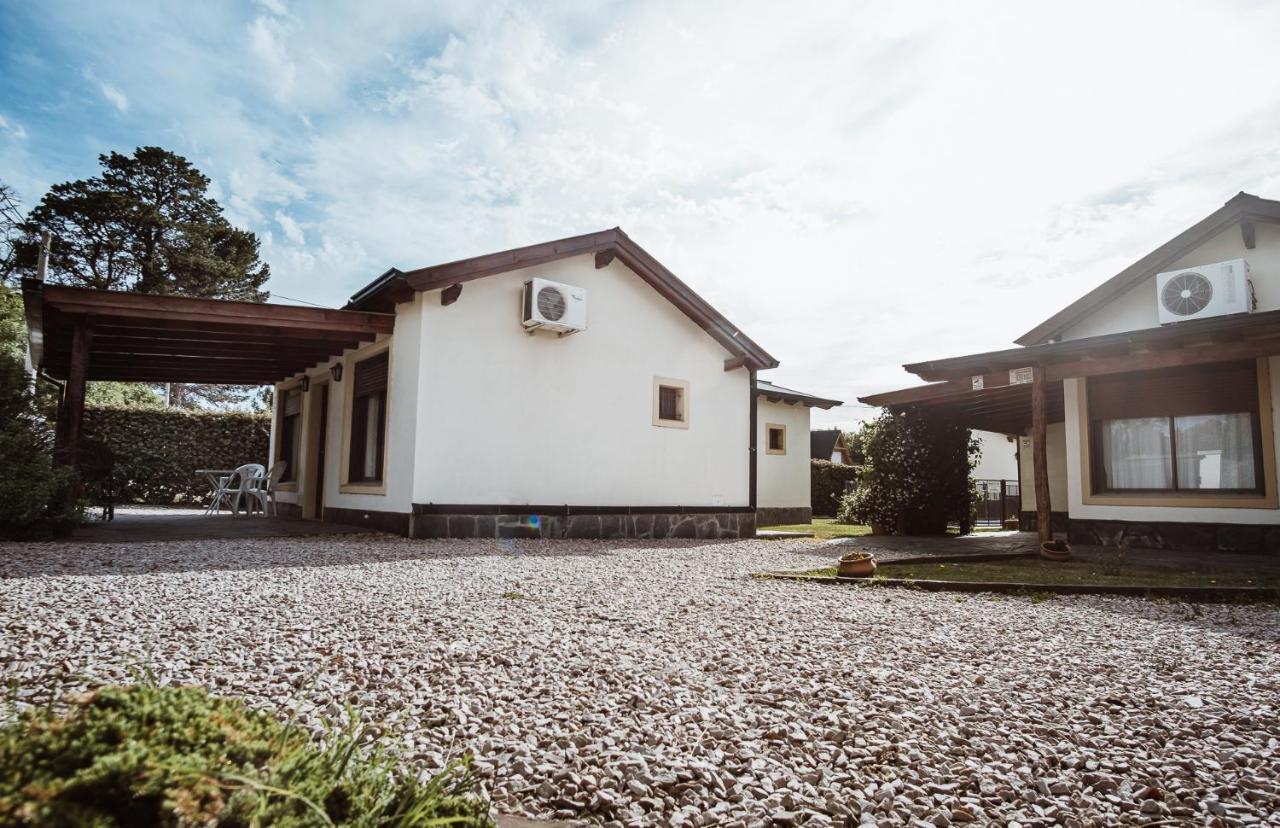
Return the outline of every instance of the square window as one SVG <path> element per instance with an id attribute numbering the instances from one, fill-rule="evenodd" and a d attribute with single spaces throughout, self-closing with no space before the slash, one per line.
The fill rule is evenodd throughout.
<path id="1" fill-rule="evenodd" d="M 653 393 L 653 425 L 663 427 L 688 428 L 688 382 L 662 378 L 655 378 Z"/>
<path id="2" fill-rule="evenodd" d="M 769 454 L 782 455 L 786 454 L 786 425 L 768 423 L 766 426 L 766 452 Z"/>

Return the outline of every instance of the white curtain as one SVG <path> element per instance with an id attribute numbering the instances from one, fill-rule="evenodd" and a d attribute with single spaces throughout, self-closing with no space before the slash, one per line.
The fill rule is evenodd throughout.
<path id="1" fill-rule="evenodd" d="M 1178 452 L 1178 484 L 1180 489 L 1253 489 L 1257 486 L 1253 436 L 1252 417 L 1247 413 L 1179 417 L 1175 419 L 1176 440 Z"/>
<path id="2" fill-rule="evenodd" d="M 377 478 L 378 464 L 378 433 L 381 426 L 381 400 L 377 394 L 373 394 L 367 397 L 367 413 L 365 425 L 365 448 L 363 460 L 363 475 L 365 480 L 371 480 Z"/>
<path id="3" fill-rule="evenodd" d="M 1172 471 L 1172 453 L 1168 418 L 1138 418 L 1106 421 L 1101 424 L 1103 462 L 1109 489 L 1171 489 L 1173 484 Z"/>

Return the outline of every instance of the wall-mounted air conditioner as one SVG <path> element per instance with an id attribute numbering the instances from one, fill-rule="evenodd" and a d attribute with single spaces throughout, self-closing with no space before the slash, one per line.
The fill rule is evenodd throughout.
<path id="1" fill-rule="evenodd" d="M 585 289 L 534 277 L 524 283 L 522 325 L 529 332 L 540 329 L 566 334 L 584 330 L 587 326 L 587 306 Z"/>
<path id="2" fill-rule="evenodd" d="M 1248 264 L 1243 258 L 1181 269 L 1157 274 L 1156 280 L 1159 320 L 1162 325 L 1210 317 L 1252 312 L 1255 305 Z"/>

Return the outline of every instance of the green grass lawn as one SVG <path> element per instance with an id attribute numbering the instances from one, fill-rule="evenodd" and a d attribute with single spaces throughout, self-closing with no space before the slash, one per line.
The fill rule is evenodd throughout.
<path id="1" fill-rule="evenodd" d="M 878 577 L 912 580 L 939 580 L 973 582 L 1002 582 L 1074 585 L 1138 585 L 1142 586 L 1197 587 L 1219 586 L 1280 587 L 1280 578 L 1260 575 L 1254 572 L 1229 570 L 1191 570 L 1132 565 L 1126 565 L 1117 573 L 1105 571 L 1100 563 L 1084 561 L 1051 562 L 1032 557 L 1016 560 L 925 564 L 909 564 L 881 563 L 876 573 Z M 835 567 L 811 571 L 810 575 L 836 575 Z"/>
<path id="2" fill-rule="evenodd" d="M 814 518 L 811 524 L 803 524 L 764 526 L 758 528 L 762 530 L 805 532 L 812 532 L 817 538 L 826 539 L 863 536 L 871 534 L 871 527 L 863 525 L 838 524 L 831 518 Z"/>

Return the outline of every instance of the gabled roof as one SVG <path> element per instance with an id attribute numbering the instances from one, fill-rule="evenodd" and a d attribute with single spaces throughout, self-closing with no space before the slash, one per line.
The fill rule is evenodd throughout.
<path id="1" fill-rule="evenodd" d="M 843 404 L 841 401 L 823 398 L 779 386 L 764 380 L 756 379 L 756 396 L 765 398 L 770 401 L 780 401 L 790 403 L 797 403 L 826 410 Z"/>
<path id="2" fill-rule="evenodd" d="M 842 433 L 839 429 L 825 429 L 821 430 L 812 430 L 810 434 L 811 459 L 829 460 L 840 444 Z"/>
<path id="3" fill-rule="evenodd" d="M 1241 192 L 1225 203 L 1222 207 L 1058 312 L 1016 340 L 1018 345 L 1038 345 L 1055 338 L 1074 323 L 1148 278 L 1164 270 L 1199 245 L 1232 226 L 1239 225 L 1247 247 L 1253 248 L 1254 222 L 1280 222 L 1280 202 Z"/>
<path id="4" fill-rule="evenodd" d="M 484 277 L 547 263 L 575 256 L 594 253 L 597 268 L 605 267 L 617 258 L 702 328 L 735 357 L 726 362 L 726 370 L 741 367 L 760 370 L 777 367 L 778 361 L 741 331 L 621 230 L 616 227 L 607 230 L 484 255 L 408 271 L 390 269 L 353 296 L 346 307 L 353 309 L 384 309 L 386 305 L 409 299 L 413 292 L 442 289 Z"/>

